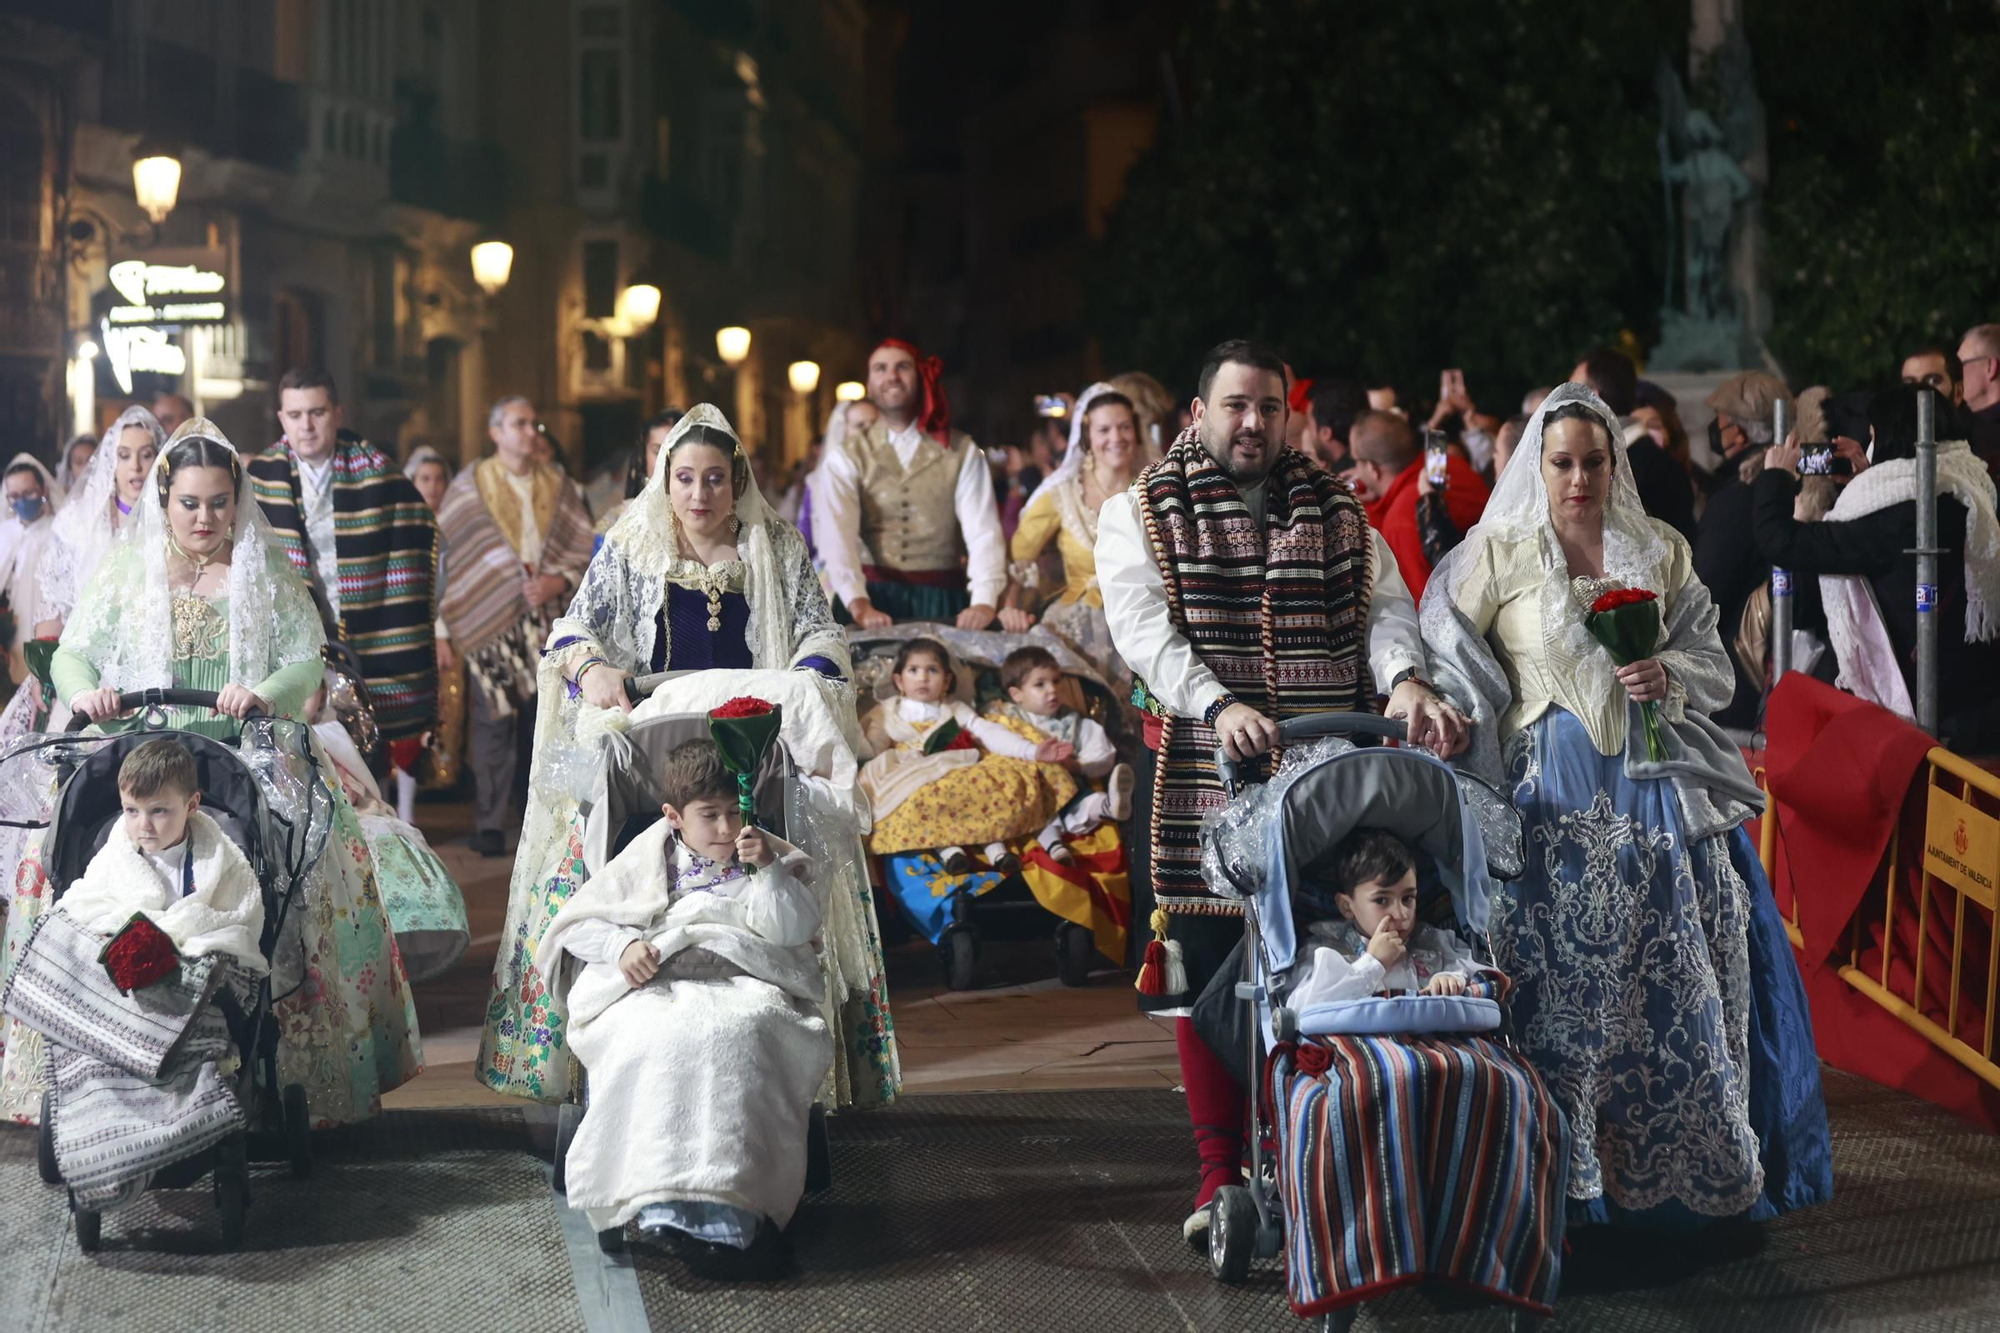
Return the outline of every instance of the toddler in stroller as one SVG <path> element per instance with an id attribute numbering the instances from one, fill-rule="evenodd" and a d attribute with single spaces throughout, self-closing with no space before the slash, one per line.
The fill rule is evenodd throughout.
<path id="1" fill-rule="evenodd" d="M 1422 918 L 1451 920 L 1477 940 L 1485 934 L 1493 878 L 1520 872 L 1519 820 L 1501 796 L 1419 750 L 1307 739 L 1337 733 L 1401 736 L 1403 724 L 1369 716 L 1325 715 L 1283 723 L 1284 762 L 1273 781 L 1240 794 L 1204 831 L 1204 870 L 1220 890 L 1245 901 L 1241 967 L 1226 967 L 1196 1004 L 1195 1023 L 1213 1046 L 1247 1052 L 1254 1087 L 1251 1179 L 1216 1191 L 1206 1232 L 1212 1272 L 1223 1281 L 1241 1280 L 1254 1257 L 1284 1254 L 1294 1312 L 1345 1329 L 1363 1302 L 1404 1286 L 1435 1280 L 1487 1295 L 1511 1307 L 1518 1324 L 1547 1312 L 1556 1293 L 1562 1246 L 1569 1130 L 1539 1077 L 1503 1043 L 1505 978 Z M 1332 885 L 1356 920 L 1319 923 L 1326 947 L 1301 949 L 1293 893 L 1313 902 L 1313 885 Z M 1234 791 L 1235 763 L 1218 755 L 1218 771 Z M 1265 1166 L 1267 1134 L 1276 1162 Z"/>
<path id="2" fill-rule="evenodd" d="M 662 813 L 568 898 L 545 931 L 536 951 L 537 968 L 567 987 L 571 1047 L 588 1076 L 588 1106 L 571 1139 L 559 1135 L 563 1185 L 609 1246 L 628 1221 L 655 1235 L 679 1233 L 716 1250 L 761 1250 L 767 1261 L 808 1185 L 808 1133 L 815 1123 L 814 1101 L 833 1061 L 833 1042 L 818 1009 L 825 985 L 815 943 L 822 913 L 801 851 L 743 821 L 736 784 L 714 739 L 700 738 L 676 744 L 657 767 Z"/>
<path id="3" fill-rule="evenodd" d="M 299 867 L 281 854 L 291 829 L 275 830 L 256 783 L 231 748 L 204 737 L 140 733 L 113 738 L 32 743 L 31 752 L 62 767 L 87 754 L 63 784 L 48 836 L 47 858 L 55 906 L 36 921 L 0 1007 L 39 1037 L 49 1073 L 40 1113 L 40 1158 L 44 1180 L 68 1185 L 80 1249 L 96 1249 L 103 1214 L 132 1204 L 147 1188 L 189 1185 L 212 1170 L 226 1245 L 240 1239 L 247 1200 L 249 1126 L 275 1130 L 297 1175 L 310 1169 L 305 1089 L 286 1087 L 281 1106 L 264 1093 L 276 1085 L 277 1030 L 269 1011 L 271 962 Z"/>

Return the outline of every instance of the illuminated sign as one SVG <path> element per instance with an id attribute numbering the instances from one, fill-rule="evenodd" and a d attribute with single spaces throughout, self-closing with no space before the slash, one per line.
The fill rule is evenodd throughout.
<path id="1" fill-rule="evenodd" d="M 186 352 L 172 341 L 169 329 L 182 325 L 224 323 L 230 316 L 226 298 L 225 256 L 221 250 L 157 251 L 150 258 L 125 260 L 111 265 L 107 274 L 112 288 L 124 303 L 111 306 L 101 320 L 104 347 L 110 368 L 122 391 L 131 393 L 133 372 L 149 372 L 177 376 L 187 372 Z"/>

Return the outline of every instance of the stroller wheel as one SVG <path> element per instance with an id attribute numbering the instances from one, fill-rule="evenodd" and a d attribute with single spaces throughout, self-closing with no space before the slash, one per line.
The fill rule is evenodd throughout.
<path id="1" fill-rule="evenodd" d="M 297 1083 L 284 1087 L 282 1098 L 284 1139 L 291 1171 L 295 1178 L 303 1179 L 310 1176 L 312 1169 L 311 1123 L 306 1089 Z"/>
<path id="2" fill-rule="evenodd" d="M 1248 1189 L 1242 1186 L 1223 1186 L 1214 1196 L 1210 1205 L 1210 1223 L 1208 1228 L 1209 1256 L 1212 1275 L 1219 1281 L 1233 1284 L 1242 1282 L 1247 1276 L 1254 1255 L 1258 1225 L 1257 1211 Z"/>
<path id="3" fill-rule="evenodd" d="M 972 989 L 975 979 L 977 949 L 974 935 L 969 927 L 957 926 L 948 930 L 940 944 L 940 951 L 944 965 L 947 989 L 962 991 Z"/>
<path id="4" fill-rule="evenodd" d="M 573 1102 L 565 1102 L 559 1105 L 552 1170 L 552 1186 L 559 1193 L 566 1193 L 566 1161 L 568 1152 L 580 1123 L 582 1108 Z"/>
<path id="5" fill-rule="evenodd" d="M 232 1251 L 241 1243 L 248 1202 L 248 1158 L 244 1141 L 239 1137 L 232 1137 L 216 1147 L 213 1167 L 215 1196 L 220 1218 L 223 1248 Z"/>
<path id="6" fill-rule="evenodd" d="M 600 1252 L 609 1255 L 621 1254 L 625 1249 L 625 1235 L 623 1227 L 614 1227 L 597 1232 L 597 1239 Z"/>
<path id="7" fill-rule="evenodd" d="M 1057 977 L 1063 986 L 1074 988 L 1087 986 L 1096 951 L 1094 935 L 1084 927 L 1065 920 L 1059 927 L 1056 936 Z"/>
<path id="8" fill-rule="evenodd" d="M 831 1188 L 833 1181 L 833 1169 L 826 1113 L 823 1105 L 816 1103 L 811 1108 L 808 1129 L 806 1178 L 805 1188 L 808 1193 L 819 1193 Z"/>
<path id="9" fill-rule="evenodd" d="M 74 1214 L 75 1234 L 79 1250 L 85 1254 L 94 1253 L 99 1249 L 101 1238 L 102 1216 L 100 1211 L 88 1209 L 77 1209 Z"/>
<path id="10" fill-rule="evenodd" d="M 56 1157 L 53 1136 L 52 1116 L 54 1100 L 53 1089 L 44 1090 L 41 1101 L 37 1138 L 37 1154 L 40 1177 L 45 1184 L 58 1185 L 63 1183 Z"/>

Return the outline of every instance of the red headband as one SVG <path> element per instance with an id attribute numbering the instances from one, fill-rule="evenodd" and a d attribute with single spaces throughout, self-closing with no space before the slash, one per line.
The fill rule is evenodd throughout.
<path id="1" fill-rule="evenodd" d="M 938 357 L 924 355 L 913 343 L 897 338 L 886 338 L 877 345 L 877 350 L 885 347 L 905 351 L 914 359 L 923 392 L 923 405 L 917 420 L 920 429 L 943 447 L 950 448 L 950 410 L 941 384 L 942 362 Z"/>
<path id="2" fill-rule="evenodd" d="M 1310 378 L 1300 378 L 1295 381 L 1288 396 L 1288 405 L 1291 411 L 1296 413 L 1308 411 L 1311 395 L 1315 380 Z"/>

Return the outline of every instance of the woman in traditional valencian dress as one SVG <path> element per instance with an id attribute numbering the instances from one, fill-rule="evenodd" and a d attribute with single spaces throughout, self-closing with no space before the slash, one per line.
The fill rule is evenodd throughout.
<path id="1" fill-rule="evenodd" d="M 568 769 L 598 763 L 590 732 L 602 732 L 607 716 L 629 708 L 624 689 L 630 677 L 665 671 L 702 673 L 668 687 L 675 692 L 730 685 L 732 672 L 791 670 L 805 708 L 786 708 L 785 739 L 820 718 L 826 750 L 844 755 L 851 792 L 852 754 L 858 747 L 849 653 L 797 530 L 771 514 L 734 432 L 718 409 L 703 403 L 679 420 L 660 451 L 654 474 L 606 535 L 567 614 L 556 622 L 541 667 L 529 814 L 519 847 L 476 1075 L 489 1087 L 546 1102 L 567 1098 L 572 1085 L 564 1005 L 532 963 L 545 927 L 582 880 L 582 822 Z M 826 910 L 821 934 L 828 985 L 827 1014 L 836 1038 L 833 1097 L 842 1106 L 889 1101 L 900 1082 L 875 919 L 853 816 L 829 812 L 790 832 L 812 854 Z M 852 798 L 819 783 L 812 799 Z"/>
<path id="2" fill-rule="evenodd" d="M 1023 590 L 1039 583 L 1038 563 L 1051 542 L 1056 543 L 1062 562 L 1064 585 L 1041 614 L 1042 623 L 1088 660 L 1108 681 L 1128 687 L 1131 674 L 1116 655 L 1105 617 L 1094 557 L 1098 511 L 1106 499 L 1127 489 L 1142 464 L 1138 411 L 1130 399 L 1105 382 L 1086 388 L 1073 413 L 1070 445 L 1061 465 L 1028 499 L 1010 544 L 1010 580 L 999 611 L 1003 628 L 1016 633 L 1027 631 L 1035 618 L 1021 608 Z"/>
<path id="3" fill-rule="evenodd" d="M 1495 896 L 1492 935 L 1499 966 L 1516 982 L 1511 1011 L 1523 1048 L 1569 1116 L 1575 1133 L 1569 1192 L 1573 1222 L 1677 1223 L 1767 1217 L 1831 1197 L 1829 1136 L 1803 985 L 1747 828 L 1762 798 L 1739 753 L 1708 717 L 1731 699 L 1733 674 L 1716 633 L 1716 613 L 1681 537 L 1643 513 L 1615 418 L 1585 385 L 1558 387 L 1531 420 L 1481 520 L 1432 576 L 1421 610 L 1427 653 L 1444 693 L 1475 720 L 1474 744 L 1461 762 L 1510 787 L 1526 826 L 1527 872 Z M 1619 588 L 1655 593 L 1663 627 L 1652 655 L 1620 667 L 1585 627 L 1586 610 L 1606 592 Z M 1665 759 L 1650 758 L 1641 705 L 1657 708 Z"/>
<path id="4" fill-rule="evenodd" d="M 119 692 L 161 687 L 217 692 L 217 710 L 173 710 L 173 727 L 223 737 L 253 711 L 296 718 L 322 678 L 323 629 L 307 589 L 270 533 L 236 452 L 212 423 L 198 417 L 183 424 L 158 458 L 138 505 L 139 533 L 104 557 L 65 626 L 51 672 L 59 698 L 100 725 L 115 725 Z M 280 1082 L 304 1084 L 316 1125 L 352 1122 L 374 1114 L 381 1096 L 420 1071 L 415 1014 L 358 822 L 336 785 L 331 836 L 301 891 L 304 979 L 278 999 Z M 43 1062 L 38 1039 L 11 1024 L 0 1075 L 0 1113 L 31 1118 L 39 1103 Z M 4 965 L 9 973 L 47 901 L 47 882 L 32 854 L 23 864 L 15 909 L 9 916 Z"/>

